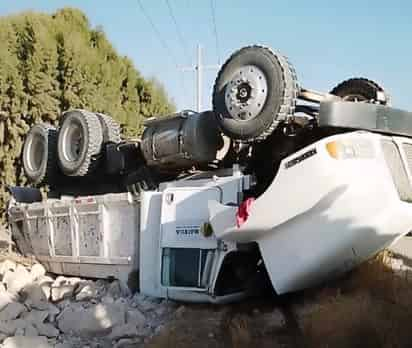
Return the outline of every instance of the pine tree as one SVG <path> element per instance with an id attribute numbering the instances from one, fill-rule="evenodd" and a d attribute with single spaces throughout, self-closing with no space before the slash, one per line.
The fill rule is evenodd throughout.
<path id="1" fill-rule="evenodd" d="M 127 135 L 138 136 L 142 132 L 144 118 L 156 115 L 164 115 L 174 111 L 174 107 L 160 83 L 155 80 L 145 80 L 128 58 L 119 56 L 107 39 L 102 28 L 91 28 L 86 16 L 78 9 L 64 8 L 51 15 L 31 12 L 0 18 L 0 215 L 4 214 L 4 205 L 7 199 L 5 189 L 6 185 L 25 184 L 26 180 L 21 167 L 21 153 L 24 137 L 30 126 L 39 121 L 57 124 L 62 111 L 74 108 L 82 108 L 111 115 L 121 123 Z"/>
<path id="2" fill-rule="evenodd" d="M 6 191 L 6 185 L 19 183 L 16 168 L 20 167 L 19 158 L 21 152 L 24 134 L 28 131 L 28 127 L 22 115 L 27 111 L 27 99 L 23 89 L 22 79 L 17 68 L 19 63 L 17 57 L 13 52 L 13 46 L 17 41 L 12 25 L 6 21 L 0 20 L 0 41 L 6 48 L 0 51 L 0 205 L 3 207 L 8 198 Z"/>
<path id="3" fill-rule="evenodd" d="M 54 43 L 46 23 L 48 18 L 28 16 L 25 18 L 23 27 L 17 32 L 19 45 L 18 49 L 20 61 L 20 68 L 24 86 L 25 93 L 31 97 L 28 100 L 28 117 L 31 121 L 38 122 L 42 120 L 56 120 L 60 112 L 59 85 L 56 78 L 57 74 L 57 49 Z"/>

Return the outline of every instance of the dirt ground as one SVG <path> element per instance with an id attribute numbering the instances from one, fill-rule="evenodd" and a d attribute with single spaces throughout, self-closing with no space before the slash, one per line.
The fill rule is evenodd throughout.
<path id="1" fill-rule="evenodd" d="M 272 294 L 229 305 L 217 305 L 173 304 L 176 309 L 172 318 L 151 337 L 134 344 L 118 345 L 123 348 L 141 347 L 158 348 L 221 348 L 225 347 L 288 348 L 341 348 L 352 347 L 367 348 L 412 347 L 412 329 L 410 328 L 412 320 L 412 258 L 401 248 L 399 254 L 386 251 L 341 278 L 313 289 L 281 296 Z M 29 265 L 34 261 L 17 256 L 15 262 Z M 0 260 L 11 258 L 9 254 L 0 254 Z"/>
<path id="2" fill-rule="evenodd" d="M 318 288 L 283 296 L 274 295 L 225 306 L 196 305 L 184 304 L 178 309 L 175 318 L 144 346 L 152 348 L 168 348 L 205 347 L 209 348 L 232 347 L 257 347 L 261 348 L 294 347 L 332 348 L 361 347 L 385 348 L 390 347 L 412 347 L 412 289 L 411 285 L 412 275 L 407 260 L 396 258 L 388 252 L 384 252 L 344 277 Z"/>

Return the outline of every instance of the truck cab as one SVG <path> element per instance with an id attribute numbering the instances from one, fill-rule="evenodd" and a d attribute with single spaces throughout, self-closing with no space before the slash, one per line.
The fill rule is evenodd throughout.
<path id="1" fill-rule="evenodd" d="M 267 272 L 274 290 L 279 294 L 303 289 L 344 273 L 393 243 L 412 229 L 412 140 L 406 137 L 390 136 L 363 131 L 357 131 L 324 138 L 283 159 L 275 178 L 266 191 L 252 202 L 245 222 L 239 226 L 238 208 L 253 189 L 254 178 L 236 170 L 228 176 L 212 175 L 208 178 L 192 178 L 165 184 L 159 191 L 141 193 L 141 224 L 140 281 L 141 291 L 150 295 L 188 301 L 205 302 L 227 302 L 246 296 L 257 274 Z"/>
<path id="2" fill-rule="evenodd" d="M 232 292 L 225 289 L 219 289 L 219 275 L 230 259 L 232 254 L 237 254 L 241 248 L 235 242 L 219 239 L 210 224 L 208 202 L 214 201 L 227 205 L 232 205 L 236 207 L 241 203 L 245 192 L 251 188 L 253 177 L 242 174 L 238 167 L 233 170 L 225 170 L 220 173 L 205 173 L 182 180 L 166 183 L 160 186 L 159 191 L 147 191 L 141 192 L 141 219 L 140 238 L 141 242 L 140 259 L 140 288 L 142 292 L 153 296 L 199 302 L 217 301 L 222 302 L 240 298 L 245 295 L 245 287 L 239 280 L 234 282 Z M 243 253 L 245 257 L 242 264 L 259 261 L 257 257 L 253 261 L 253 245 L 244 247 Z"/>

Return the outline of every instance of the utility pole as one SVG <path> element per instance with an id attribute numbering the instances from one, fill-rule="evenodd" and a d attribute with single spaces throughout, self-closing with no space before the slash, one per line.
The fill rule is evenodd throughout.
<path id="1" fill-rule="evenodd" d="M 202 83 L 203 85 L 202 76 L 203 70 L 219 69 L 219 65 L 203 65 L 202 62 L 202 48 L 200 44 L 198 44 L 197 49 L 197 64 L 194 66 L 180 68 L 184 72 L 191 71 L 195 71 L 196 73 L 196 107 L 198 112 L 200 112 L 202 108 Z"/>

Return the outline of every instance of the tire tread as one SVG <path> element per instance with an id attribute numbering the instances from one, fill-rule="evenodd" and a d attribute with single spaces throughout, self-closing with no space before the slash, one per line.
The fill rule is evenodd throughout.
<path id="1" fill-rule="evenodd" d="M 62 161 L 60 161 L 60 164 L 64 173 L 70 176 L 85 176 L 94 170 L 97 164 L 97 159 L 99 154 L 100 154 L 103 141 L 103 136 L 102 127 L 98 116 L 93 113 L 86 110 L 80 109 L 74 109 L 76 110 L 71 110 L 63 114 L 61 128 L 64 122 L 69 118 L 65 115 L 70 112 L 77 112 L 81 114 L 87 126 L 85 130 L 88 134 L 88 145 L 85 157 L 83 161 L 75 171 L 68 173 L 68 170 L 65 170 L 64 165 L 62 165 Z"/>
<path id="2" fill-rule="evenodd" d="M 266 46 L 260 45 L 253 45 L 249 46 L 246 46 L 235 52 L 228 58 L 221 68 L 215 81 L 213 88 L 213 107 L 215 111 L 217 109 L 215 103 L 217 98 L 215 97 L 218 93 L 217 84 L 225 70 L 226 66 L 232 61 L 232 59 L 240 54 L 244 51 L 252 49 L 262 49 L 272 58 L 276 59 L 281 68 L 283 73 L 284 93 L 282 102 L 278 110 L 273 110 L 273 117 L 272 122 L 260 135 L 241 141 L 245 143 L 258 142 L 265 140 L 276 128 L 280 122 L 288 120 L 293 117 L 294 113 L 299 90 L 299 86 L 297 80 L 296 70 L 286 57 Z"/>
<path id="3" fill-rule="evenodd" d="M 383 105 L 387 105 L 391 102 L 389 96 L 380 85 L 376 82 L 372 80 L 366 78 L 360 77 L 354 77 L 356 78 L 351 78 L 343 81 L 334 87 L 329 93 L 334 95 L 341 96 L 340 93 L 345 90 L 348 89 L 356 87 L 357 88 L 367 88 L 369 87 L 377 91 L 382 92 L 384 93 L 386 97 L 386 101 Z"/>
<path id="4" fill-rule="evenodd" d="M 111 116 L 100 113 L 95 113 L 99 118 L 102 124 L 102 127 L 105 128 L 103 141 L 106 142 L 119 143 L 121 140 L 121 130 L 120 126 Z"/>

